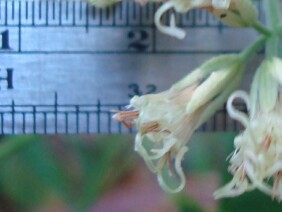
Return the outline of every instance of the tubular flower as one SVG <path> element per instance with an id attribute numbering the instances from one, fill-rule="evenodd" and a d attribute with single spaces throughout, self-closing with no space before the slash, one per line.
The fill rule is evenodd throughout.
<path id="1" fill-rule="evenodd" d="M 244 69 L 239 55 L 229 55 L 215 58 L 205 63 L 183 79 L 174 85 L 168 90 L 161 93 L 133 97 L 130 102 L 130 106 L 135 109 L 128 111 L 119 111 L 112 117 L 121 122 L 128 127 L 136 126 L 138 130 L 135 141 L 135 149 L 143 158 L 150 170 L 157 174 L 160 186 L 167 192 L 177 192 L 183 189 L 185 185 L 185 177 L 181 166 L 181 162 L 188 149 L 186 145 L 195 130 L 202 124 L 221 107 L 228 96 L 237 86 L 240 81 Z M 168 177 L 177 181 L 179 185 L 173 186 L 167 182 Z"/>
<path id="2" fill-rule="evenodd" d="M 180 29 L 175 26 L 175 17 L 173 14 L 171 17 L 170 26 L 166 26 L 162 25 L 161 20 L 162 15 L 169 10 L 173 8 L 178 12 L 185 13 L 192 9 L 198 8 L 202 9 L 206 9 L 223 22 L 228 25 L 238 27 L 245 27 L 253 25 L 257 20 L 258 16 L 258 12 L 256 8 L 253 4 L 251 0 L 171 0 L 164 3 L 158 10 L 155 15 L 155 22 L 159 30 L 164 33 L 175 37 L 181 39 L 185 38 L 185 31 Z"/>
<path id="3" fill-rule="evenodd" d="M 258 16 L 258 12 L 256 8 L 253 4 L 251 0 L 167 0 L 169 1 L 161 0 L 135 0 L 143 5 L 149 2 L 161 2 L 163 3 L 155 13 L 155 23 L 158 29 L 162 32 L 177 38 L 182 39 L 185 37 L 185 31 L 177 27 L 174 14 L 171 15 L 170 20 L 170 26 L 166 26 L 162 24 L 161 19 L 163 15 L 170 10 L 174 8 L 176 12 L 185 13 L 192 9 L 206 9 L 215 16 L 219 18 L 223 22 L 228 25 L 238 27 L 247 27 L 253 25 L 257 20 Z M 105 6 L 122 1 L 123 0 L 89 0 L 96 6 Z"/>
<path id="4" fill-rule="evenodd" d="M 282 101 L 281 95 L 282 81 L 282 60 L 275 58 L 263 61 L 254 78 L 250 96 L 242 91 L 234 93 L 229 99 L 227 108 L 230 115 L 235 119 L 243 123 L 246 129 L 234 139 L 235 150 L 230 160 L 230 164 L 229 170 L 234 176 L 232 181 L 215 193 L 216 198 L 235 196 L 256 188 L 269 195 L 281 201 L 282 197 L 282 133 L 281 129 L 282 123 L 282 109 L 281 105 Z M 250 116 L 248 117 L 241 112 L 235 110 L 232 106 L 232 101 L 238 97 L 244 99 L 249 109 Z"/>

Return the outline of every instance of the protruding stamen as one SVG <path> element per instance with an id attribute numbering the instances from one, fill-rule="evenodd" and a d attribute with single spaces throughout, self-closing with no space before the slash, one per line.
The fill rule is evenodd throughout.
<path id="1" fill-rule="evenodd" d="M 262 152 L 260 151 L 265 150 L 267 151 L 269 149 L 272 139 L 273 138 L 269 135 L 267 135 L 264 139 L 259 148 L 258 152 Z"/>
<path id="2" fill-rule="evenodd" d="M 272 198 L 276 198 L 275 197 L 277 194 L 277 192 L 279 185 L 282 175 L 282 173 L 280 170 L 276 175 L 274 181 L 273 188 L 273 192 L 274 190 Z"/>
<path id="3" fill-rule="evenodd" d="M 134 110 L 130 111 L 116 111 L 116 112 L 112 117 L 113 119 L 122 123 L 128 128 L 131 128 L 133 125 L 133 120 L 137 119 L 139 115 L 139 111 L 137 110 Z"/>
<path id="4" fill-rule="evenodd" d="M 241 182 L 243 182 L 246 177 L 246 173 L 244 169 L 243 165 L 241 165 L 242 171 L 240 178 Z"/>

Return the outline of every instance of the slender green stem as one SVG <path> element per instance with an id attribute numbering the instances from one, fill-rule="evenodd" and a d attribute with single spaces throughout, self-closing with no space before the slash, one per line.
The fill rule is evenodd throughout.
<path id="1" fill-rule="evenodd" d="M 271 30 L 270 30 L 262 24 L 260 22 L 256 22 L 253 26 L 254 29 L 261 34 L 265 35 L 266 36 L 270 36 L 272 34 Z"/>
<path id="2" fill-rule="evenodd" d="M 274 32 L 278 30 L 280 28 L 281 24 L 282 16 L 281 18 L 280 5 L 279 0 L 264 0 L 264 6 L 267 20 L 267 24 Z"/>
<path id="3" fill-rule="evenodd" d="M 264 36 L 262 37 L 253 43 L 247 48 L 243 51 L 240 53 L 242 54 L 240 54 L 243 61 L 244 62 L 248 61 L 260 48 L 262 48 L 268 39 L 268 37 Z"/>
<path id="4" fill-rule="evenodd" d="M 280 9 L 280 5 L 279 0 L 264 0 L 264 5 L 266 17 L 267 26 L 271 29 L 272 33 L 271 37 L 268 41 L 266 47 L 266 57 L 270 58 L 273 57 L 278 56 L 282 56 L 282 51 L 281 49 L 282 47 L 280 39 L 280 28 L 282 21 L 282 19 Z"/>

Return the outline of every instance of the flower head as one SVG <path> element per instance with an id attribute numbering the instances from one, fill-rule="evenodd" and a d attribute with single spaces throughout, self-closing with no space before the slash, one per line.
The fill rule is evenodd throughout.
<path id="1" fill-rule="evenodd" d="M 204 64 L 166 91 L 158 94 L 153 94 L 133 97 L 130 102 L 130 106 L 135 110 L 127 111 L 121 111 L 114 115 L 114 119 L 123 123 L 128 127 L 136 125 L 138 132 L 135 141 L 135 149 L 143 158 L 152 172 L 157 173 L 159 183 L 163 189 L 169 192 L 177 192 L 183 189 L 185 185 L 185 177 L 181 166 L 181 162 L 188 149 L 186 145 L 195 130 L 220 108 L 228 96 L 237 86 L 241 78 L 243 68 L 239 55 L 229 55 L 215 58 Z M 166 180 L 168 176 L 179 181 L 178 187 L 169 186 Z M 168 173 L 164 172 L 168 169 Z"/>
<path id="2" fill-rule="evenodd" d="M 250 97 L 244 92 L 235 92 L 229 99 L 227 108 L 230 115 L 237 120 L 242 122 L 246 129 L 239 135 L 235 138 L 234 143 L 236 148 L 230 160 L 230 164 L 229 171 L 234 175 L 233 180 L 224 187 L 215 193 L 216 198 L 240 195 L 246 191 L 252 190 L 256 188 L 282 201 L 282 180 L 281 176 L 282 170 L 282 133 L 281 129 L 282 123 L 282 101 L 281 97 L 282 79 L 282 61 L 277 58 L 272 58 L 264 61 L 258 70 L 253 81 Z M 249 109 L 250 117 L 248 117 L 240 111 L 236 111 L 232 106 L 232 101 L 237 97 L 244 99 Z M 270 182 L 272 177 L 273 183 Z"/>

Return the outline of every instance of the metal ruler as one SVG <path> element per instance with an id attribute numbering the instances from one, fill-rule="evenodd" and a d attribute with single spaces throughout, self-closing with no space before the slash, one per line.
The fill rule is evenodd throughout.
<path id="1" fill-rule="evenodd" d="M 153 18 L 158 5 L 154 3 L 148 4 L 144 7 L 131 2 L 125 2 L 106 9 L 98 9 L 84 1 L 78 0 L 0 0 L 0 134 L 17 134 L 36 133 L 41 134 L 64 133 L 125 133 L 132 132 L 111 120 L 112 110 L 121 109 L 133 95 L 138 95 L 156 92 L 168 89 L 170 85 L 180 79 L 205 60 L 215 55 L 240 51 L 258 35 L 251 30 L 235 30 L 222 25 L 205 11 L 195 10 L 183 15 L 177 15 L 177 24 L 188 31 L 185 40 L 178 40 L 158 32 L 154 26 Z M 225 112 L 221 111 L 210 123 L 203 127 L 204 130 L 234 130 L 237 126 L 228 120 Z M 163 23 L 168 23 L 168 14 L 163 19 Z M 226 124 L 218 126 L 217 119 Z"/>

